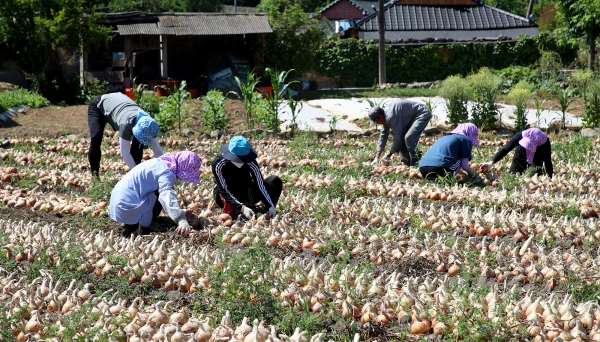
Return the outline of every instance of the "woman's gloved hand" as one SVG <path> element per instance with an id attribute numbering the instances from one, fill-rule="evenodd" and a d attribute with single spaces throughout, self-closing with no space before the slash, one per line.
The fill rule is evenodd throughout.
<path id="1" fill-rule="evenodd" d="M 188 222 L 186 217 L 183 214 L 178 220 L 178 226 L 174 232 L 180 235 L 188 235 L 191 230 L 191 227 Z"/>
<path id="2" fill-rule="evenodd" d="M 388 166 L 390 163 L 390 158 L 388 156 L 384 156 L 381 160 L 381 163 L 386 166 Z"/>
<path id="3" fill-rule="evenodd" d="M 253 218 L 255 215 L 254 211 L 247 207 L 243 205 L 241 211 L 244 216 L 249 219 Z"/>
<path id="4" fill-rule="evenodd" d="M 174 232 L 180 235 L 188 235 L 191 229 L 191 226 L 186 222 L 184 223 L 180 223 Z"/>
<path id="5" fill-rule="evenodd" d="M 267 214 L 265 216 L 266 219 L 269 220 L 273 218 L 277 215 L 276 209 L 274 207 L 270 207 Z"/>
<path id="6" fill-rule="evenodd" d="M 480 171 L 485 173 L 490 171 L 492 167 L 493 163 L 494 162 L 487 162 L 483 163 L 480 163 L 479 165 L 479 169 Z"/>
<path id="7" fill-rule="evenodd" d="M 379 161 L 379 159 L 380 158 L 376 157 L 375 158 L 371 163 L 372 166 L 376 165 Z"/>

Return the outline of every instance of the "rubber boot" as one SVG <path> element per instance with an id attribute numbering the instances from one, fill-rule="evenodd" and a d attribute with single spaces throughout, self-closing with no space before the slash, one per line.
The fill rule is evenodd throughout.
<path id="1" fill-rule="evenodd" d="M 230 203 L 229 204 L 221 194 L 220 197 L 223 204 L 222 213 L 227 214 L 228 214 L 232 217 L 232 221 L 233 220 L 237 219 L 238 214 L 237 213 L 235 207 L 233 207 Z"/>

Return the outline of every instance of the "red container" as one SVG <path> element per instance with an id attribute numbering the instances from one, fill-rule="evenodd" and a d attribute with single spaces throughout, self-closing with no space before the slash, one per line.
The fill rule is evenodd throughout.
<path id="1" fill-rule="evenodd" d="M 197 98 L 198 92 L 198 90 L 193 88 L 189 89 L 187 89 L 187 92 L 189 92 L 191 96 L 192 99 Z"/>
<path id="2" fill-rule="evenodd" d="M 136 99 L 136 95 L 132 88 L 125 88 L 125 94 L 130 98 L 135 101 Z"/>
<path id="3" fill-rule="evenodd" d="M 157 87 L 155 88 L 156 92 L 156 96 L 161 97 L 163 96 L 166 97 L 170 96 L 171 92 L 170 94 L 169 90 L 161 87 Z"/>
<path id="4" fill-rule="evenodd" d="M 181 83 L 181 80 L 173 79 L 157 79 L 157 84 L 158 86 L 163 85 L 167 86 L 171 91 L 172 93 L 175 89 L 175 87 L 179 87 Z M 164 96 L 168 96 L 168 93 L 167 95 Z"/>
<path id="5" fill-rule="evenodd" d="M 273 91 L 273 89 L 272 85 L 268 85 L 270 86 L 256 86 L 255 89 L 258 92 L 264 97 L 265 97 L 268 95 L 272 95 Z"/>

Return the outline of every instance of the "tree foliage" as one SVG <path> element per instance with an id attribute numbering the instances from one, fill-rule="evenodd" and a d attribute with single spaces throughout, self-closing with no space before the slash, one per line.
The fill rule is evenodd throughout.
<path id="1" fill-rule="evenodd" d="M 275 32 L 271 34 L 266 35 L 262 47 L 259 48 L 258 54 L 264 58 L 263 64 L 269 66 L 282 70 L 294 69 L 299 72 L 304 72 L 312 67 L 315 54 L 324 37 L 324 32 L 318 25 L 318 21 L 309 17 L 304 11 L 299 3 L 292 3 L 287 0 L 262 0 L 259 6 L 259 10 L 268 14 L 269 19 L 269 23 Z"/>
<path id="2" fill-rule="evenodd" d="M 36 91 L 43 87 L 45 82 L 46 71 L 64 69 L 65 63 L 75 58 L 78 51 L 83 48 L 91 50 L 108 42 L 110 29 L 96 24 L 95 21 L 99 18 L 99 14 L 84 15 L 84 0 L 2 0 L 0 4 L 0 41 L 15 53 L 25 73 L 30 75 Z"/>
<path id="3" fill-rule="evenodd" d="M 520 16 L 525 17 L 528 8 L 529 0 L 483 0 L 483 2 L 491 6 L 496 7 L 500 9 Z"/>
<path id="4" fill-rule="evenodd" d="M 578 39 L 585 38 L 588 49 L 588 68 L 594 69 L 596 51 L 595 53 L 596 40 L 600 32 L 600 1 L 596 0 L 557 0 L 556 3 L 560 14 L 565 26 L 564 31 L 572 37 Z"/>

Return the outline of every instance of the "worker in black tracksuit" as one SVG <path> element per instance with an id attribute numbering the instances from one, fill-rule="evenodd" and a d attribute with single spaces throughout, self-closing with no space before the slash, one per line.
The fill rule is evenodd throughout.
<path id="1" fill-rule="evenodd" d="M 541 176 L 545 172 L 551 178 L 553 174 L 553 166 L 551 158 L 551 145 L 550 140 L 542 131 L 537 128 L 530 128 L 514 135 L 512 139 L 499 150 L 494 156 L 490 162 L 480 164 L 480 169 L 490 169 L 492 165 L 504 158 L 509 152 L 515 149 L 515 153 L 509 171 L 511 173 L 524 173 L 529 167 L 537 168 L 536 173 Z"/>
<path id="2" fill-rule="evenodd" d="M 264 179 L 256 160 L 257 154 L 251 146 L 247 139 L 241 136 L 234 136 L 229 143 L 221 146 L 221 154 L 214 159 L 211 164 L 215 184 L 214 189 L 214 199 L 216 204 L 223 209 L 223 213 L 229 214 L 235 219 L 240 213 L 247 218 L 252 218 L 257 210 L 262 210 L 255 205 L 260 201 L 264 206 L 264 210 L 267 219 L 275 217 L 277 213 L 275 209 L 283 188 L 282 180 L 277 176 L 271 176 Z"/>

